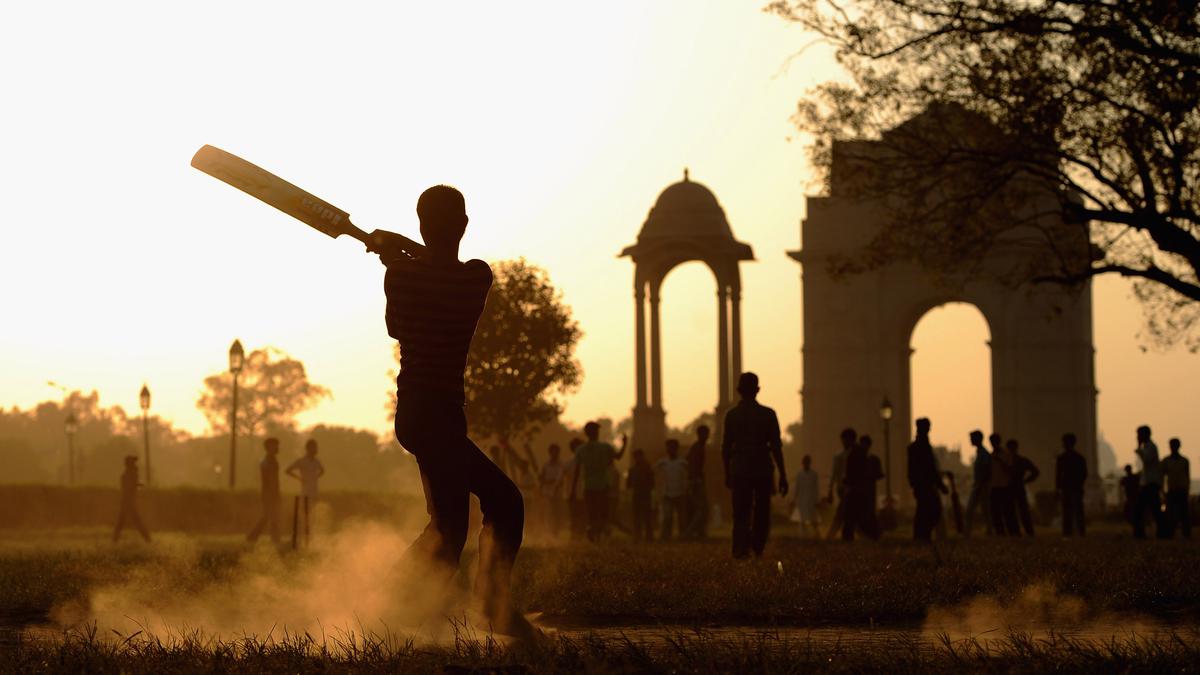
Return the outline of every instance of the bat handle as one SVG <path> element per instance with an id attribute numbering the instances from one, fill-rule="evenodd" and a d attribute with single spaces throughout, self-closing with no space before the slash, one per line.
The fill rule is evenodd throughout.
<path id="1" fill-rule="evenodd" d="M 353 225 L 348 225 L 345 233 L 364 243 L 369 252 L 380 253 L 390 250 L 398 250 L 412 257 L 416 257 L 424 251 L 424 246 L 400 234 L 384 230 L 376 230 L 368 233 Z"/>

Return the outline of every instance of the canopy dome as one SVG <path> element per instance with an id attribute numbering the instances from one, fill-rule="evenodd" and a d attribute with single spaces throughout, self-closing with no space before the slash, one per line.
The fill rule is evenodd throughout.
<path id="1" fill-rule="evenodd" d="M 736 260 L 752 260 L 754 255 L 748 245 L 736 241 L 724 212 L 713 192 L 702 184 L 691 181 L 688 170 L 684 169 L 683 180 L 669 186 L 661 192 L 642 226 L 635 245 L 627 247 L 621 254 L 637 259 L 660 249 L 677 251 L 671 255 L 681 254 L 681 246 L 720 256 L 731 256 Z"/>
<path id="2" fill-rule="evenodd" d="M 733 240 L 733 235 L 724 212 L 712 191 L 702 184 L 691 181 L 685 168 L 683 180 L 667 187 L 660 195 L 651 209 L 639 235 L 639 240 L 646 237 L 706 237 L 717 236 Z"/>

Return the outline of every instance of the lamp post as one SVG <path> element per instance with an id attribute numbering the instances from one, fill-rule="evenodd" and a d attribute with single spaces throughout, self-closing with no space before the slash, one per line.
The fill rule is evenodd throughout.
<path id="1" fill-rule="evenodd" d="M 895 523 L 894 515 L 895 501 L 892 490 L 892 476 L 890 442 L 890 421 L 894 413 L 894 409 L 886 394 L 880 406 L 880 416 L 883 421 L 885 460 L 885 485 L 886 495 L 884 505 L 884 522 Z"/>
<path id="2" fill-rule="evenodd" d="M 74 438 L 78 430 L 78 421 L 73 412 L 68 412 L 64 422 L 64 428 L 67 439 L 68 463 L 68 481 L 71 486 L 75 481 L 75 465 Z"/>
<path id="3" fill-rule="evenodd" d="M 151 462 L 149 438 L 148 427 L 148 412 L 151 402 L 151 395 L 147 385 L 144 383 L 139 395 L 139 401 L 142 412 L 143 422 L 144 449 L 146 482 L 147 486 L 151 484 Z"/>
<path id="4" fill-rule="evenodd" d="M 239 340 L 235 339 L 229 350 L 229 367 L 233 377 L 232 390 L 232 406 L 230 426 L 231 430 L 231 437 L 229 471 L 229 486 L 231 490 L 235 487 L 236 475 L 236 437 L 238 382 L 238 377 L 244 366 L 244 350 Z"/>

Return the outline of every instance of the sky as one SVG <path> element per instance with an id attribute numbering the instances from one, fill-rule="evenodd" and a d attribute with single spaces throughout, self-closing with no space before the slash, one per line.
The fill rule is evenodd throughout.
<path id="1" fill-rule="evenodd" d="M 790 115 L 809 87 L 842 76 L 828 49 L 797 28 L 761 11 L 762 1 L 358 3 L 7 3 L 0 11 L 0 57 L 8 64 L 0 138 L 5 243 L 1 248 L 0 406 L 27 406 L 61 395 L 45 382 L 100 392 L 102 402 L 136 410 L 138 390 L 146 382 L 154 393 L 154 410 L 191 432 L 205 432 L 207 422 L 194 406 L 205 376 L 225 370 L 229 342 L 239 337 L 248 349 L 272 345 L 303 361 L 311 379 L 334 393 L 300 420 L 385 430 L 391 347 L 383 322 L 382 267 L 353 240 L 328 238 L 189 167 L 194 150 L 208 142 L 240 155 L 345 209 L 359 227 L 416 234 L 415 198 L 428 185 L 448 182 L 464 191 L 471 220 L 462 253 L 494 262 L 520 256 L 546 268 L 585 332 L 577 352 L 586 378 L 566 403 L 567 420 L 626 416 L 633 404 L 633 267 L 617 253 L 633 241 L 657 195 L 687 169 L 718 197 L 738 238 L 753 245 L 757 261 L 742 265 L 745 368 L 764 373 L 762 397 L 786 422 L 800 419 L 801 335 L 799 268 L 784 252 L 798 248 L 806 196 L 819 188 Z M 1142 353 L 1136 336 L 1142 317 L 1124 281 L 1104 279 L 1094 289 L 1100 430 L 1128 457 L 1136 424 L 1151 423 L 1165 436 L 1199 439 L 1200 359 L 1183 351 Z M 972 307 L 954 306 L 932 310 L 914 330 L 914 412 L 938 419 L 933 441 L 964 446 L 967 430 L 990 425 L 986 323 Z M 716 401 L 716 298 L 712 274 L 695 262 L 672 271 L 663 289 L 664 398 L 670 424 L 683 425 Z"/>

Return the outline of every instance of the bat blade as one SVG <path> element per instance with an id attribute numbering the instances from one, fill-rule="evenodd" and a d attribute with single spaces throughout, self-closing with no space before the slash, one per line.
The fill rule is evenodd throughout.
<path id="1" fill-rule="evenodd" d="M 260 200 L 334 238 L 342 234 L 348 234 L 365 241 L 366 235 L 350 222 L 349 214 L 283 179 L 233 154 L 211 145 L 205 145 L 196 152 L 191 161 L 191 166 Z"/>

